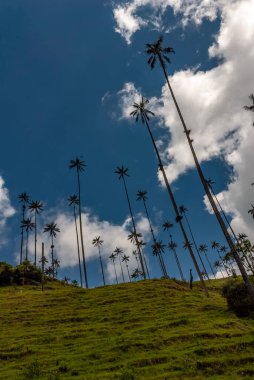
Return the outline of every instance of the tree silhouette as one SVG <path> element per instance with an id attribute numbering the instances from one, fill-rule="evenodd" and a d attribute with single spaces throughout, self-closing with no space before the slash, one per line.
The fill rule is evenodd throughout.
<path id="1" fill-rule="evenodd" d="M 226 266 L 225 265 L 224 261 L 220 253 L 220 245 L 219 243 L 215 241 L 211 241 L 211 247 L 212 249 L 216 249 L 218 255 L 221 263 L 223 266 L 228 276 L 229 276 L 229 274 Z"/>
<path id="2" fill-rule="evenodd" d="M 104 286 L 106 285 L 104 273 L 103 264 L 102 260 L 101 253 L 100 249 L 103 243 L 103 241 L 100 237 L 100 236 L 96 237 L 95 237 L 92 242 L 93 245 L 98 248 L 99 259 L 100 261 L 101 269 L 103 280 Z"/>
<path id="3" fill-rule="evenodd" d="M 81 289 L 83 286 L 82 275 L 81 264 L 80 251 L 79 242 L 78 229 L 77 225 L 76 206 L 80 205 L 79 204 L 79 200 L 76 194 L 73 195 L 69 196 L 68 200 L 69 204 L 69 206 L 73 206 L 74 216 L 75 227 L 77 244 L 77 249 L 79 266 L 80 282 Z"/>
<path id="4" fill-rule="evenodd" d="M 53 223 L 48 223 L 44 228 L 44 233 L 49 233 L 49 234 L 51 238 L 51 264 L 53 272 L 53 278 L 54 278 L 56 274 L 55 267 L 55 262 L 56 264 L 54 257 L 54 238 L 56 238 L 56 234 L 60 232 L 60 229 L 58 228 L 56 223 L 52 222 Z"/>
<path id="5" fill-rule="evenodd" d="M 131 278 L 130 276 L 128 263 L 129 261 L 129 256 L 128 256 L 124 254 L 122 257 L 122 262 L 124 262 L 126 266 L 126 268 L 130 282 L 131 282 Z"/>
<path id="6" fill-rule="evenodd" d="M 205 266 L 201 256 L 197 245 L 188 219 L 186 214 L 188 210 L 187 209 L 184 205 L 181 205 L 179 208 L 180 213 L 184 216 L 186 222 L 192 238 L 193 243 L 199 258 L 205 274 L 208 280 L 209 280 L 209 277 Z"/>
<path id="7" fill-rule="evenodd" d="M 26 219 L 22 221 L 21 228 L 25 228 L 26 232 L 26 253 L 25 260 L 27 263 L 28 259 L 28 249 L 29 235 L 29 231 L 32 231 L 35 227 L 34 221 L 33 223 L 31 219 L 32 218 L 26 218 Z"/>
<path id="8" fill-rule="evenodd" d="M 114 251 L 114 252 L 116 256 L 117 258 L 118 256 L 121 271 L 123 282 L 125 282 L 123 270 L 121 262 L 121 256 L 123 252 L 123 250 L 117 247 L 116 248 Z"/>
<path id="9" fill-rule="evenodd" d="M 168 248 L 173 251 L 175 259 L 180 275 L 182 281 L 185 281 L 183 274 L 183 273 L 178 256 L 176 251 L 177 245 L 172 239 L 172 235 L 170 235 L 170 241 L 168 245 Z"/>
<path id="10" fill-rule="evenodd" d="M 133 103 L 134 110 L 129 114 L 135 118 L 137 122 L 140 117 L 143 124 L 145 124 L 149 133 L 153 146 L 155 150 L 159 165 L 159 169 L 161 170 L 166 187 L 176 215 L 176 222 L 179 223 L 185 241 L 197 272 L 201 282 L 203 288 L 206 294 L 209 295 L 200 270 L 194 254 L 191 247 L 188 243 L 188 238 L 182 223 L 182 217 L 179 213 L 178 207 L 177 205 L 172 191 L 167 178 L 162 161 L 158 150 L 152 133 L 149 124 L 150 116 L 154 116 L 154 113 L 148 110 L 146 107 L 149 101 L 142 96 L 140 103 Z"/>
<path id="11" fill-rule="evenodd" d="M 163 254 L 165 249 L 165 245 L 161 242 L 163 241 L 155 241 L 153 245 L 152 244 L 153 255 L 159 258 L 159 260 L 162 272 L 162 276 L 165 278 L 168 278 L 168 276 L 164 262 L 162 255 Z"/>
<path id="12" fill-rule="evenodd" d="M 173 91 L 169 81 L 167 73 L 166 68 L 167 63 L 170 63 L 170 59 L 169 59 L 167 54 L 174 53 L 174 49 L 171 47 L 166 47 L 166 48 L 162 46 L 163 40 L 162 36 L 153 44 L 146 44 L 146 52 L 149 56 L 148 63 L 153 70 L 157 61 L 159 61 L 162 70 L 164 75 L 171 95 L 176 108 L 184 130 L 195 164 L 197 171 L 206 194 L 215 215 L 232 253 L 235 260 L 240 271 L 244 281 L 247 287 L 252 300 L 254 303 L 254 288 L 251 283 L 243 264 L 240 257 L 235 248 L 234 242 L 233 242 L 222 217 L 219 211 L 213 198 L 208 185 L 205 178 L 193 146 L 193 139 L 191 139 L 190 134 L 191 130 L 187 129 L 184 119 L 179 106 L 177 102 Z"/>
<path id="13" fill-rule="evenodd" d="M 79 202 L 78 206 L 79 210 L 79 218 L 80 232 L 81 246 L 83 262 L 84 275 L 85 279 L 86 288 L 88 288 L 88 279 L 87 274 L 86 261 L 84 249 L 83 233 L 82 224 L 81 205 L 81 194 L 80 177 L 80 173 L 83 172 L 86 166 L 84 160 L 83 162 L 80 158 L 76 157 L 75 159 L 70 161 L 69 168 L 72 169 L 76 169 L 77 174 L 78 190 L 78 198 Z"/>
<path id="14" fill-rule="evenodd" d="M 139 257 L 141 268 L 143 272 L 144 279 L 146 279 L 146 274 L 143 260 L 142 253 L 138 244 L 138 241 L 136 228 L 133 214 L 129 197 L 126 183 L 125 178 L 127 176 L 129 176 L 128 172 L 128 168 L 126 168 L 122 165 L 121 167 L 117 167 L 117 168 L 115 171 L 119 178 L 119 180 L 122 179 L 123 181 L 125 192 L 129 208 L 129 210 L 131 217 L 133 229 L 135 236 L 135 242 L 137 249 Z"/>
<path id="15" fill-rule="evenodd" d="M 109 256 L 109 259 L 113 262 L 115 274 L 116 282 L 118 285 L 118 280 L 117 275 L 115 263 L 116 255 L 114 252 Z"/>
<path id="16" fill-rule="evenodd" d="M 19 202 L 23 203 L 22 204 L 22 211 L 21 228 L 21 236 L 20 253 L 20 264 L 22 263 L 23 257 L 23 250 L 24 232 L 24 228 L 25 228 L 22 223 L 25 219 L 26 204 L 28 204 L 30 200 L 30 197 L 25 191 L 18 196 Z"/>
<path id="17" fill-rule="evenodd" d="M 254 207 L 251 203 L 252 208 L 247 212 L 250 213 L 254 220 Z"/>
<path id="18" fill-rule="evenodd" d="M 215 279 L 216 277 L 216 276 L 212 266 L 208 257 L 207 254 L 208 249 L 207 245 L 203 244 L 200 244 L 199 249 L 200 252 L 204 253 L 204 254 L 206 258 L 212 273 L 214 277 Z"/>
<path id="19" fill-rule="evenodd" d="M 37 257 L 37 216 L 43 209 L 43 205 L 41 201 L 39 201 L 35 200 L 37 201 L 32 201 L 28 207 L 31 212 L 34 213 L 34 222 L 35 228 L 34 226 L 35 234 L 35 246 L 34 263 L 36 267 Z"/>

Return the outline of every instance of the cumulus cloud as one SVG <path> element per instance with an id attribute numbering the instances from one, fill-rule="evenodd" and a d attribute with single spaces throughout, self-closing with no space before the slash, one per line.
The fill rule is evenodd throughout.
<path id="1" fill-rule="evenodd" d="M 6 239 L 5 239 L 3 234 L 5 226 L 6 226 L 6 221 L 15 214 L 15 210 L 12 206 L 10 201 L 8 189 L 6 188 L 4 179 L 0 176 L 0 229 L 1 235 L 0 242 L 0 246 L 6 243 Z"/>
<path id="2" fill-rule="evenodd" d="M 221 11 L 228 2 L 227 0 L 147 0 L 138 0 L 126 1 L 126 0 L 114 6 L 113 11 L 114 18 L 116 23 L 115 30 L 118 33 L 126 40 L 127 44 L 130 44 L 132 35 L 143 27 L 148 27 L 161 31 L 167 30 L 167 26 L 163 22 L 163 17 L 168 9 L 172 9 L 175 15 L 179 15 L 181 18 L 180 23 L 185 27 L 189 22 L 193 22 L 199 26 L 205 17 L 211 21 L 215 20 L 219 11 Z M 230 7 L 236 0 L 232 0 L 229 5 Z"/>
<path id="3" fill-rule="evenodd" d="M 221 57 L 220 63 L 215 67 L 207 71 L 189 69 L 180 71 L 169 77 L 172 86 L 188 127 L 194 140 L 194 146 L 200 162 L 211 160 L 216 157 L 222 157 L 232 168 L 233 172 L 228 188 L 219 195 L 223 208 L 233 217 L 232 226 L 239 232 L 246 232 L 254 240 L 253 221 L 248 213 L 250 203 L 254 203 L 254 189 L 250 185 L 254 180 L 252 164 L 253 160 L 254 132 L 252 125 L 253 121 L 253 113 L 243 111 L 243 105 L 248 104 L 248 95 L 254 92 L 253 64 L 254 60 L 254 0 L 243 0 L 228 4 L 221 2 L 222 19 L 220 29 L 214 43 L 209 49 L 209 57 Z M 188 170 L 195 166 L 178 116 L 169 94 L 166 84 L 162 89 L 161 99 L 156 100 L 164 105 L 156 109 L 157 115 L 161 118 L 166 129 L 170 134 L 171 138 L 162 153 L 165 161 L 167 175 L 170 181 L 174 181 Z M 127 104 L 128 90 L 130 96 L 138 92 L 133 84 L 124 87 L 125 104 Z M 205 174 L 209 177 L 209 173 Z"/>
<path id="4" fill-rule="evenodd" d="M 113 280 L 115 276 L 113 263 L 109 259 L 109 255 L 118 247 L 122 249 L 124 254 L 130 256 L 129 269 L 131 270 L 138 266 L 132 253 L 135 248 L 133 244 L 128 239 L 128 235 L 132 229 L 131 220 L 128 216 L 121 225 L 117 225 L 113 224 L 108 221 L 102 221 L 96 216 L 94 216 L 90 210 L 86 210 L 82 214 L 83 231 L 85 256 L 88 263 L 92 260 L 98 260 L 98 249 L 92 245 L 92 241 L 96 236 L 100 236 L 103 242 L 101 253 L 104 263 L 106 274 L 109 281 Z M 42 213 L 40 223 L 44 225 L 53 221 L 60 229 L 60 233 L 58 233 L 54 243 L 54 251 L 56 256 L 60 261 L 61 268 L 72 267 L 78 265 L 78 260 L 76 234 L 74 219 L 72 214 L 65 212 L 61 212 L 54 210 L 50 210 L 46 218 L 42 222 L 43 215 Z M 136 228 L 142 235 L 145 240 L 149 242 L 149 224 L 142 214 L 135 215 L 136 223 Z M 45 243 L 45 254 L 50 264 L 51 256 L 51 239 L 47 234 L 39 232 L 43 229 L 38 227 L 38 247 L 39 253 L 42 241 Z M 29 246 L 29 257 L 32 259 L 34 252 L 34 241 L 30 237 Z M 119 260 L 116 260 L 116 266 L 118 277 L 121 274 Z M 125 275 L 127 275 L 125 266 L 123 266 Z"/>

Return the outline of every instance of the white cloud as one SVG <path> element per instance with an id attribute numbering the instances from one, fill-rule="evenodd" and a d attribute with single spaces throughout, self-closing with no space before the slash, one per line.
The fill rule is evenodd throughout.
<path id="1" fill-rule="evenodd" d="M 11 217 L 15 214 L 15 210 L 12 206 L 10 201 L 9 194 L 8 190 L 5 185 L 5 182 L 1 176 L 0 177 L 0 231 L 1 235 L 0 242 L 0 246 L 1 246 L 6 243 L 6 240 L 4 236 L 4 227 L 5 229 L 7 219 Z"/>
<path id="2" fill-rule="evenodd" d="M 94 259 L 98 259 L 98 249 L 92 245 L 93 237 L 100 236 L 103 241 L 101 252 L 108 281 L 112 281 L 115 277 L 113 264 L 109 259 L 109 255 L 118 247 L 122 249 L 125 254 L 130 256 L 129 266 L 131 271 L 136 266 L 136 262 L 132 252 L 135 248 L 132 243 L 128 240 L 128 235 L 132 229 L 131 225 L 131 221 L 128 216 L 121 225 L 115 225 L 107 221 L 101 221 L 87 209 L 82 215 L 83 230 L 85 254 L 86 259 L 89 267 L 89 262 Z M 41 220 L 37 221 L 45 226 L 45 223 L 55 222 L 60 229 L 60 233 L 58 233 L 54 243 L 54 251 L 56 256 L 60 261 L 61 268 L 72 267 L 78 265 L 78 259 L 75 226 L 73 215 L 69 213 L 52 210 L 48 212 L 47 219 L 43 219 L 43 214 L 41 214 Z M 150 238 L 149 233 L 149 224 L 142 214 L 135 215 L 137 231 L 141 233 L 143 237 L 147 242 Z M 38 227 L 38 251 L 40 256 L 42 240 L 45 244 L 45 255 L 50 263 L 51 258 L 50 253 L 51 239 L 45 233 L 41 233 L 42 228 Z M 29 242 L 29 258 L 33 257 L 34 251 L 34 241 L 31 234 Z M 117 259 L 116 263 L 117 273 L 120 280 L 120 265 Z M 123 266 L 126 279 L 127 279 L 126 266 Z M 78 226 L 78 234 L 79 232 L 79 224 Z M 100 269 L 98 263 L 98 270 Z"/>
<path id="3" fill-rule="evenodd" d="M 215 157 L 222 157 L 233 168 L 233 174 L 228 187 L 220 196 L 223 208 L 233 217 L 232 226 L 239 232 L 246 232 L 254 240 L 253 226 L 254 222 L 248 212 L 251 203 L 254 203 L 254 189 L 249 184 L 254 182 L 253 163 L 254 130 L 252 126 L 253 120 L 253 113 L 244 111 L 242 106 L 249 103 L 248 95 L 254 92 L 253 64 L 254 60 L 254 0 L 243 0 L 228 4 L 221 2 L 222 20 L 219 33 L 214 44 L 209 49 L 210 57 L 222 57 L 221 64 L 207 71 L 184 70 L 176 73 L 169 78 L 183 114 L 187 125 L 192 130 L 191 135 L 194 140 L 194 146 L 200 162 L 211 160 Z M 165 106 L 156 108 L 157 115 L 163 119 L 166 130 L 170 133 L 171 138 L 166 148 L 162 153 L 165 160 L 167 175 L 171 182 L 175 180 L 189 169 L 194 168 L 194 163 L 180 122 L 166 85 L 162 89 L 162 97 L 157 101 L 162 101 Z M 134 85 L 129 83 L 130 95 L 137 93 Z M 125 91 L 125 103 L 128 96 L 127 90 Z M 209 173 L 205 173 L 208 178 Z"/>
<path id="4" fill-rule="evenodd" d="M 193 22 L 198 25 L 202 22 L 204 18 L 208 19 L 212 22 L 217 17 L 218 11 L 222 10 L 227 3 L 230 7 L 236 0 L 231 0 L 229 5 L 227 0 L 133 0 L 131 1 L 122 1 L 120 5 L 118 3 L 113 9 L 113 13 L 116 24 L 115 31 L 121 35 L 125 39 L 128 44 L 130 44 L 132 35 L 143 27 L 149 26 L 151 28 L 161 31 L 167 30 L 167 25 L 164 25 L 163 21 L 163 17 L 165 13 L 169 8 L 173 10 L 174 14 L 181 16 L 181 25 L 186 26 L 189 22 Z M 148 10 L 148 13 L 143 11 Z"/>

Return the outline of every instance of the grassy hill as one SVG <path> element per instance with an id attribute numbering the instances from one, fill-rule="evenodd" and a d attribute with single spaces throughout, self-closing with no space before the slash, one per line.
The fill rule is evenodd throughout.
<path id="1" fill-rule="evenodd" d="M 223 280 L 211 281 L 209 286 L 210 298 L 206 297 L 196 284 L 192 291 L 187 287 L 170 280 L 151 280 L 135 283 L 85 290 L 57 283 L 49 283 L 43 293 L 39 287 L 33 286 L 0 288 L 0 380 L 25 379 L 40 379 L 51 380 L 64 379 L 91 380 L 116 379 L 123 380 L 146 379 L 156 380 L 179 379 L 252 379 L 254 375 L 254 320 L 250 318 L 240 319 L 227 309 L 226 301 L 222 298 L 219 291 Z"/>

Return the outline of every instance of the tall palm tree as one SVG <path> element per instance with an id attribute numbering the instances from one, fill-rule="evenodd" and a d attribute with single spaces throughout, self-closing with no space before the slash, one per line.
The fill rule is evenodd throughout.
<path id="1" fill-rule="evenodd" d="M 103 264 L 101 255 L 101 251 L 100 249 L 103 243 L 103 241 L 100 237 L 100 236 L 96 237 L 95 237 L 92 242 L 93 245 L 98 248 L 99 257 L 101 268 L 102 275 L 103 279 L 104 286 L 106 285 L 104 273 Z"/>
<path id="2" fill-rule="evenodd" d="M 168 248 L 173 251 L 175 259 L 180 275 L 182 281 L 185 281 L 183 274 L 183 273 L 178 256 L 176 251 L 177 245 L 172 239 L 172 235 L 170 235 L 170 241 L 168 245 Z"/>
<path id="3" fill-rule="evenodd" d="M 212 273 L 214 277 L 215 279 L 216 277 L 216 276 L 212 266 L 209 259 L 207 255 L 208 248 L 206 244 L 200 244 L 199 249 L 200 252 L 204 253 L 204 254 L 206 258 Z"/>
<path id="4" fill-rule="evenodd" d="M 44 243 L 42 243 L 42 255 L 40 260 L 39 261 L 41 264 L 41 274 L 42 272 L 41 281 L 42 291 L 44 290 L 45 274 L 45 265 L 48 261 L 44 254 Z"/>
<path id="5" fill-rule="evenodd" d="M 79 202 L 78 206 L 79 210 L 79 218 L 80 232 L 81 246 L 83 262 L 84 275 L 85 279 L 86 288 L 88 288 L 88 278 L 87 274 L 86 261 L 84 249 L 83 233 L 82 224 L 81 204 L 81 194 L 80 177 L 80 173 L 83 172 L 86 166 L 84 161 L 77 157 L 76 158 L 70 161 L 69 168 L 72 169 L 76 169 L 77 174 L 78 190 L 78 198 Z"/>
<path id="6" fill-rule="evenodd" d="M 225 265 L 224 261 L 220 253 L 220 245 L 219 243 L 215 241 L 211 241 L 211 247 L 212 249 L 216 249 L 218 255 L 221 263 L 223 266 L 228 276 L 229 276 L 229 274 L 226 266 Z"/>
<path id="7" fill-rule="evenodd" d="M 123 270 L 121 262 L 121 257 L 123 253 L 123 250 L 120 248 L 116 247 L 116 250 L 115 248 L 114 252 L 116 256 L 117 258 L 118 256 L 121 271 L 123 282 L 125 282 Z"/>
<path id="8" fill-rule="evenodd" d="M 26 253 L 25 260 L 27 263 L 28 259 L 28 248 L 29 236 L 29 232 L 33 230 L 35 227 L 35 225 L 31 218 L 27 218 L 22 221 L 21 228 L 25 228 L 26 232 Z"/>
<path id="9" fill-rule="evenodd" d="M 55 239 L 58 232 L 59 234 L 60 230 L 59 228 L 58 228 L 56 223 L 52 222 L 45 225 L 43 233 L 49 233 L 49 234 L 51 238 L 51 258 L 53 274 L 53 278 L 54 278 L 56 273 L 55 274 L 55 269 L 54 252 L 54 237 Z"/>
<path id="10" fill-rule="evenodd" d="M 221 268 L 221 264 L 223 264 L 218 260 L 214 262 L 214 268 L 215 266 L 216 270 L 220 270 L 222 277 L 222 278 L 226 278 L 225 277 Z"/>
<path id="11" fill-rule="evenodd" d="M 190 136 L 190 132 L 186 125 L 179 106 L 177 102 L 173 91 L 169 81 L 166 69 L 166 64 L 170 63 L 170 59 L 167 54 L 174 53 L 174 49 L 171 47 L 162 47 L 163 40 L 162 36 L 153 44 L 146 44 L 146 52 L 149 56 L 148 63 L 153 70 L 157 61 L 159 61 L 161 67 L 164 75 L 171 95 L 176 108 L 184 130 L 195 164 L 197 171 L 206 194 L 216 217 L 219 224 L 228 244 L 239 269 L 253 301 L 254 301 L 254 288 L 251 283 L 243 264 L 240 257 L 235 248 L 234 242 L 233 242 L 222 217 L 219 211 L 213 198 L 208 185 L 206 181 L 202 170 L 195 151 L 193 145 L 193 141 Z"/>
<path id="12" fill-rule="evenodd" d="M 22 223 L 25 219 L 26 204 L 28 204 L 30 200 L 30 197 L 25 191 L 18 196 L 19 201 L 22 203 L 22 211 L 21 228 L 21 236 L 20 253 L 20 264 L 22 263 L 23 255 L 23 250 L 24 232 L 24 226 L 22 226 Z"/>
<path id="13" fill-rule="evenodd" d="M 79 240 L 77 223 L 76 208 L 79 204 L 79 200 L 76 194 L 72 195 L 68 198 L 69 206 L 73 206 L 74 216 L 75 228 L 76 232 L 77 248 L 78 257 L 79 267 L 80 279 L 80 283 L 81 289 L 83 286 L 82 275 L 81 264 L 80 251 Z"/>
<path id="14" fill-rule="evenodd" d="M 128 204 L 132 222 L 133 230 L 135 234 L 135 240 L 139 257 L 141 268 L 143 272 L 144 279 L 146 279 L 146 274 L 143 260 L 142 253 L 139 246 L 138 245 L 138 241 L 136 227 L 132 210 L 127 188 L 125 178 L 127 176 L 129 176 L 128 172 L 128 168 L 126 168 L 122 165 L 121 167 L 117 167 L 117 168 L 115 171 L 119 178 L 119 180 L 122 179 L 123 181 L 125 192 Z"/>
<path id="15" fill-rule="evenodd" d="M 176 220 L 179 224 L 191 257 L 197 272 L 200 279 L 201 284 L 206 294 L 209 295 L 200 270 L 191 246 L 188 243 L 188 238 L 183 225 L 182 221 L 182 217 L 179 213 L 178 207 L 175 200 L 174 196 L 167 178 L 162 161 L 151 130 L 149 124 L 150 117 L 155 114 L 146 108 L 149 101 L 142 96 L 140 103 L 133 103 L 134 110 L 129 114 L 135 118 L 137 123 L 140 117 L 142 123 L 146 125 L 149 134 L 152 141 L 153 146 L 155 150 L 159 165 L 160 170 L 161 170 L 166 187 L 171 201 L 176 215 Z"/>
<path id="16" fill-rule="evenodd" d="M 128 256 L 124 254 L 122 257 L 122 262 L 124 262 L 126 266 L 126 268 L 130 282 L 131 282 L 131 278 L 130 276 L 128 263 L 129 261 L 129 256 Z"/>
<path id="17" fill-rule="evenodd" d="M 209 280 L 209 277 L 205 266 L 201 256 L 195 239 L 188 219 L 186 214 L 188 210 L 187 209 L 184 205 L 181 205 L 179 208 L 180 213 L 184 216 L 186 222 L 190 233 L 197 253 L 200 260 L 201 264 L 203 268 L 203 270 L 208 280 Z"/>
<path id="18" fill-rule="evenodd" d="M 162 276 L 166 278 L 168 278 L 168 276 L 165 265 L 162 254 L 163 254 L 165 249 L 165 245 L 161 242 L 163 241 L 155 241 L 153 245 L 152 244 L 153 255 L 157 257 L 158 257 L 160 264 L 162 272 Z"/>
<path id="19" fill-rule="evenodd" d="M 118 285 L 118 280 L 117 275 L 115 263 L 116 255 L 114 252 L 109 256 L 109 259 L 113 262 L 115 274 L 116 282 Z"/>
<path id="20" fill-rule="evenodd" d="M 135 258 L 137 263 L 137 267 L 139 271 L 141 271 L 139 258 L 138 257 L 138 252 L 136 250 L 132 251 L 132 252 Z"/>
<path id="21" fill-rule="evenodd" d="M 34 264 L 36 267 L 37 257 L 37 216 L 43 209 L 43 205 L 41 201 L 37 201 L 32 201 L 31 202 L 28 208 L 33 214 L 34 212 L 34 221 L 35 229 L 34 227 L 35 233 L 35 249 L 34 260 Z"/>

